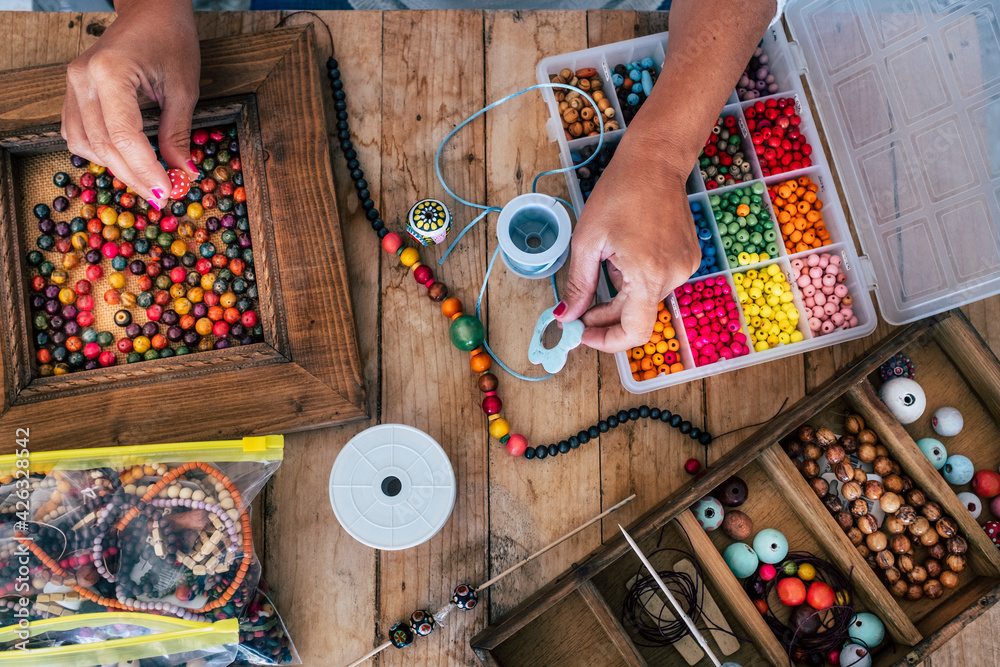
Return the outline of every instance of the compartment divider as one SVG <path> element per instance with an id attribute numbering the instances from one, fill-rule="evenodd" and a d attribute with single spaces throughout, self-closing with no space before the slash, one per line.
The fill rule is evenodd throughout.
<path id="1" fill-rule="evenodd" d="M 848 390 L 844 397 L 852 408 L 858 412 L 885 443 L 902 468 L 925 493 L 940 504 L 945 512 L 955 519 L 968 543 L 971 564 L 978 574 L 991 577 L 1000 577 L 1000 552 L 969 512 L 958 499 L 956 494 L 917 446 L 911 436 L 895 418 L 878 396 L 870 382 L 866 378 Z"/>
<path id="2" fill-rule="evenodd" d="M 738 621 L 750 634 L 758 649 L 768 662 L 775 665 L 784 665 L 789 663 L 788 655 L 729 568 L 722 556 L 689 509 L 686 509 L 677 516 L 678 523 L 690 539 L 692 550 L 702 569 L 703 574 L 720 594 L 721 601 Z"/>
<path id="3" fill-rule="evenodd" d="M 924 638 L 920 632 L 877 577 L 779 445 L 775 444 L 761 452 L 758 462 L 774 477 L 777 487 L 783 498 L 806 528 L 828 553 L 838 567 L 856 583 L 855 594 L 869 610 L 876 611 L 885 624 L 891 636 L 898 642 L 907 646 L 914 646 Z"/>
<path id="4" fill-rule="evenodd" d="M 984 404 L 995 421 L 1000 423 L 1000 362 L 986 343 L 961 311 L 956 309 L 950 313 L 950 317 L 940 322 L 932 331 L 935 339 L 943 351 L 955 365 L 979 398 Z"/>
<path id="5" fill-rule="evenodd" d="M 578 590 L 588 607 L 593 613 L 628 665 L 632 667 L 648 667 L 647 663 L 619 621 L 612 609 L 591 580 L 586 580 L 581 585 Z"/>

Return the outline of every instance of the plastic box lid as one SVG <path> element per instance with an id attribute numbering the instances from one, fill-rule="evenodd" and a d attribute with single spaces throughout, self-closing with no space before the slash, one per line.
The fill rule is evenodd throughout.
<path id="1" fill-rule="evenodd" d="M 997 225 L 1000 220 L 1000 25 L 997 0 L 793 0 L 786 11 L 792 57 L 810 85 L 814 112 L 819 115 L 864 254 L 861 263 L 875 290 L 884 319 L 899 325 L 1000 293 L 1000 244 Z M 764 39 L 779 39 L 773 29 Z"/>

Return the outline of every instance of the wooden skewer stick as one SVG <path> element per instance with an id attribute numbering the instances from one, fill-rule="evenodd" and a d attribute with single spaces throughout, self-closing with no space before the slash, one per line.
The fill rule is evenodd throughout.
<path id="1" fill-rule="evenodd" d="M 701 647 L 705 651 L 716 667 L 722 667 L 721 663 L 712 651 L 707 642 L 696 626 L 692 619 L 687 615 L 662 580 L 654 568 L 625 529 L 619 524 L 620 529 L 628 543 L 660 588 Z"/>
<path id="2" fill-rule="evenodd" d="M 518 563 L 473 589 L 477 592 L 482 591 L 491 586 L 518 569 L 556 546 L 572 537 L 636 498 L 636 493 L 628 497 L 607 510 L 599 514 L 573 530 L 535 552 L 526 559 Z M 347 667 L 356 667 L 392 645 L 391 641 L 387 641 L 356 661 L 352 663 Z M 439 615 L 447 609 L 447 604 L 434 615 Z"/>

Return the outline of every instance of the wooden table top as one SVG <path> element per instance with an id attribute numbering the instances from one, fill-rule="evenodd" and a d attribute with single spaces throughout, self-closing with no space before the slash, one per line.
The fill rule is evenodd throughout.
<path id="1" fill-rule="evenodd" d="M 633 492 L 639 497 L 604 524 L 596 524 L 492 588 L 477 612 L 452 614 L 445 625 L 407 649 L 383 652 L 378 665 L 478 664 L 467 644 L 472 635 L 613 535 L 618 522 L 629 523 L 687 481 L 682 465 L 702 448 L 674 430 L 648 423 L 628 424 L 558 459 L 535 462 L 513 459 L 488 435 L 468 361 L 448 343 L 446 322 L 404 269 L 382 252 L 359 206 L 332 131 L 337 193 L 371 418 L 369 422 L 287 436 L 284 462 L 262 495 L 255 545 L 278 608 L 306 665 L 345 665 L 386 639 L 388 627 L 417 609 L 437 609 L 458 583 L 480 583 Z M 411 204 L 425 196 L 446 199 L 434 175 L 433 156 L 446 132 L 487 103 L 535 82 L 535 66 L 544 57 L 665 30 L 667 15 L 626 12 L 320 12 L 333 34 L 347 92 L 353 138 L 375 200 L 389 226 L 400 231 Z M 559 376 L 536 385 L 499 375 L 506 416 L 534 445 L 559 440 L 613 412 L 644 403 L 667 408 L 716 434 L 768 418 L 787 397 L 792 403 L 890 331 L 884 323 L 869 338 L 637 397 L 623 391 L 613 357 L 577 349 Z M 344 442 L 363 429 L 379 423 L 405 423 L 426 431 L 449 452 L 459 485 L 452 518 L 429 543 L 400 552 L 375 552 L 346 535 L 332 514 L 327 489 L 331 465 Z M 534 173 L 558 166 L 557 148 L 545 138 L 546 111 L 539 97 L 525 96 L 467 126 L 449 147 L 445 172 L 452 190 L 471 200 L 498 206 L 530 189 Z M 114 15 L 0 12 L 0 69 L 67 62 L 90 46 Z M 525 281 L 495 269 L 482 305 L 491 347 L 522 372 L 534 373 L 524 355 L 540 306 L 552 302 L 548 281 Z M 494 217 L 468 234 L 437 274 L 469 307 L 474 301 L 496 242 Z M 1000 605 L 981 616 L 924 664 L 931 665 L 1000 664 Z M 197 23 L 201 39 L 271 29 L 284 15 L 277 12 L 198 13 Z M 994 351 L 1000 352 L 1000 297 L 964 309 Z M 708 454 L 716 461 L 747 432 L 715 440 Z M 566 184 L 560 176 L 544 180 L 541 190 L 564 197 Z M 317 25 L 320 63 L 328 56 L 327 32 Z M 474 215 L 454 204 L 455 226 L 464 226 Z M 436 261 L 443 247 L 421 253 Z M 314 20 L 299 14 L 290 24 Z"/>

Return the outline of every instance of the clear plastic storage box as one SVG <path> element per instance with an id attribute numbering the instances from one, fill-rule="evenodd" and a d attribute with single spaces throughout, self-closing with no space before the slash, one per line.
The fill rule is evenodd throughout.
<path id="1" fill-rule="evenodd" d="M 812 166 L 763 178 L 751 146 L 752 181 L 707 191 L 697 166 L 688 182 L 689 199 L 708 219 L 721 271 L 690 280 L 724 279 L 736 296 L 733 274 L 777 264 L 792 288 L 803 340 L 696 367 L 676 297 L 667 297 L 683 370 L 639 381 L 633 377 L 628 352 L 615 355 L 623 385 L 631 392 L 642 393 L 867 336 L 877 325 L 871 291 L 877 296 L 883 317 L 892 324 L 901 324 L 1000 293 L 1000 47 L 997 0 L 791 0 L 784 16 L 793 41 L 787 40 L 780 24 L 769 29 L 762 43 L 779 92 L 759 98 L 793 98 L 801 120 L 800 130 L 812 148 Z M 815 250 L 789 254 L 778 236 L 779 257 L 747 266 L 729 266 L 710 199 L 757 182 L 769 187 L 805 175 L 815 182 L 831 244 Z M 792 279 L 791 262 L 820 252 L 840 255 L 857 325 L 815 336 L 806 325 L 802 294 Z M 615 66 L 651 57 L 658 72 L 664 63 L 667 32 L 548 58 L 537 66 L 537 81 L 545 83 L 562 69 L 596 68 L 622 128 L 605 134 L 605 142 L 615 144 L 628 129 L 611 79 Z M 597 136 L 567 140 L 552 90 L 542 91 L 550 112 L 548 136 L 559 144 L 561 165 L 570 167 L 585 147 L 597 145 Z M 740 102 L 735 91 L 719 116 L 735 116 L 745 145 L 750 146 L 744 113 L 756 100 Z M 576 171 L 566 172 L 571 200 L 578 214 L 583 209 L 584 197 Z M 862 252 L 860 257 L 840 203 L 838 184 L 848 202 Z M 819 120 L 832 155 L 826 156 L 814 112 Z M 809 106 L 800 76 L 807 80 L 815 107 Z M 598 297 L 611 298 L 608 284 L 603 280 Z M 747 324 L 741 313 L 741 331 L 747 335 Z"/>

